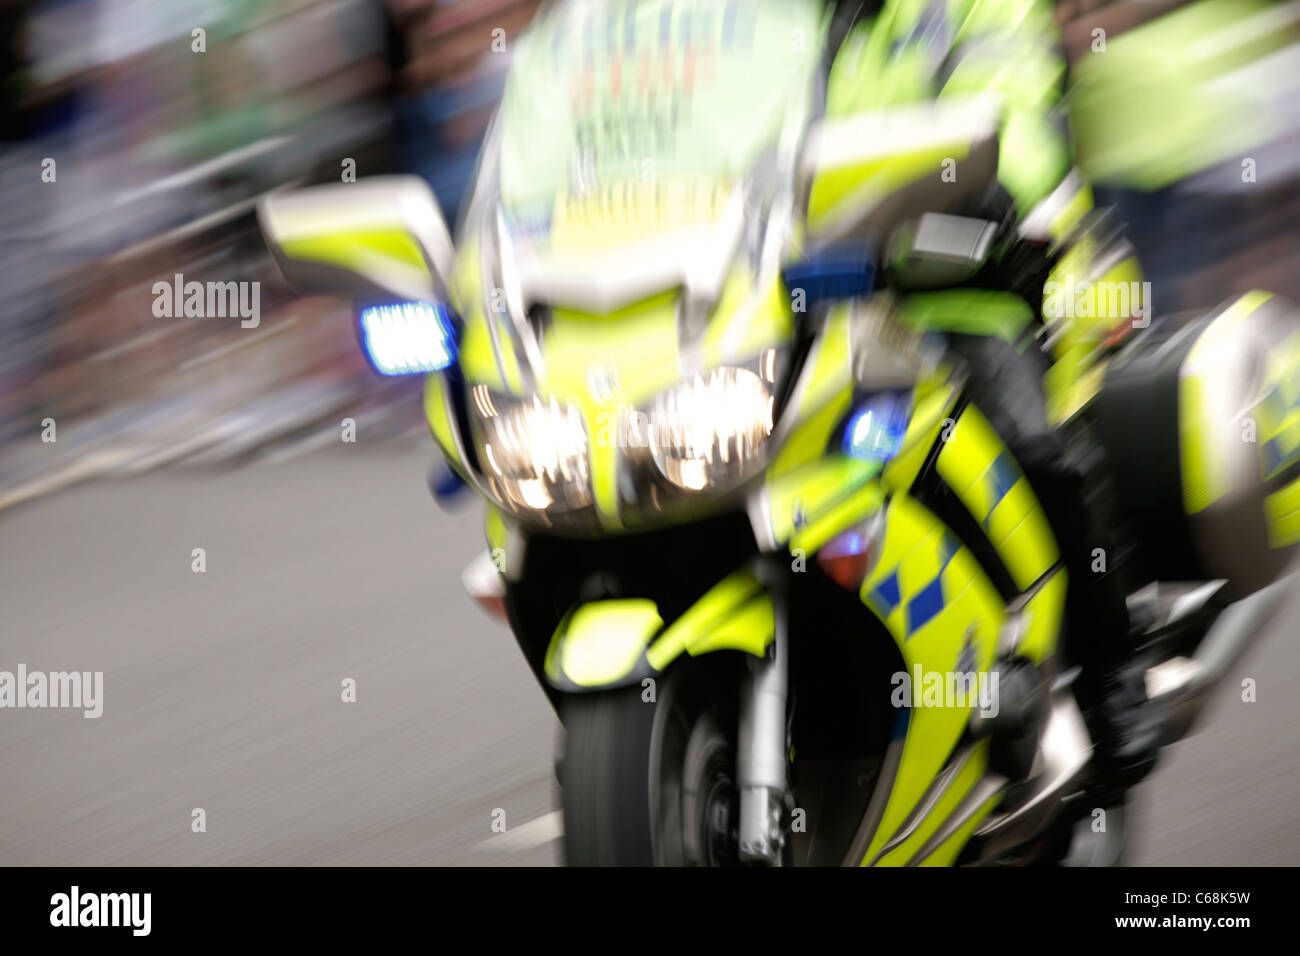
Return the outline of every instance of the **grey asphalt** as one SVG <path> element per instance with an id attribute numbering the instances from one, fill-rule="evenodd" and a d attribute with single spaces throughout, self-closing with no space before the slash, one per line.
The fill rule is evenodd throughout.
<path id="1" fill-rule="evenodd" d="M 0 513 L 0 669 L 104 671 L 104 714 L 97 721 L 72 710 L 0 709 L 0 864 L 358 864 L 551 865 L 556 859 L 552 753 L 557 724 L 506 632 L 479 611 L 462 591 L 459 572 L 483 546 L 479 505 L 451 516 L 436 509 L 423 483 L 433 449 L 427 444 L 367 443 L 360 440 L 284 462 L 225 471 L 170 468 L 127 481 L 91 483 Z M 1141 790 L 1135 864 L 1300 865 L 1300 694 L 1299 595 L 1218 694 L 1200 732 L 1173 748 Z M 1257 680 L 1258 701 L 1240 701 L 1240 678 Z M 191 571 L 194 548 L 206 549 L 206 573 Z M 342 701 L 342 681 L 356 680 L 356 703 Z M 206 814 L 206 832 L 192 832 L 194 809 Z M 492 830 L 504 811 L 506 833 Z"/>

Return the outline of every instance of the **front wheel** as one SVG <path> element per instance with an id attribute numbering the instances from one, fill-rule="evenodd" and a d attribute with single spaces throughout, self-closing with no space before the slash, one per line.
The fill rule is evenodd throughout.
<path id="1" fill-rule="evenodd" d="M 638 686 L 571 696 L 560 705 L 566 734 L 560 775 L 564 815 L 564 852 L 568 865 L 640 866 L 645 865 L 728 865 L 736 863 L 738 801 L 735 772 L 734 720 L 725 717 L 736 710 L 700 689 L 701 681 L 686 681 L 679 670 L 658 681 L 654 689 Z"/>

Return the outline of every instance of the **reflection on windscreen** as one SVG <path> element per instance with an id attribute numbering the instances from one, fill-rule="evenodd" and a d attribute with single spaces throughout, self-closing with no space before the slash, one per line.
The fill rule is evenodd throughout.
<path id="1" fill-rule="evenodd" d="M 536 25 L 520 42 L 505 98 L 500 165 L 502 202 L 510 219 L 532 235 L 553 229 L 575 240 L 575 225 L 625 231 L 714 216 L 733 183 L 788 124 L 806 122 L 813 77 L 821 46 L 822 4 L 800 0 L 721 0 L 711 3 L 645 0 L 635 3 L 612 2 L 564 5 Z"/>

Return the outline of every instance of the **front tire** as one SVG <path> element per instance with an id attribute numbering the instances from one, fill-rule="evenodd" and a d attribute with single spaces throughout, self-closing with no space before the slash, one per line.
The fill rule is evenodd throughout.
<path id="1" fill-rule="evenodd" d="M 560 705 L 566 732 L 561 770 L 565 859 L 570 866 L 724 865 L 735 862 L 737 800 L 736 796 L 734 734 L 715 700 L 691 687 L 679 670 L 659 680 L 654 701 L 645 700 L 641 685 L 572 696 Z"/>

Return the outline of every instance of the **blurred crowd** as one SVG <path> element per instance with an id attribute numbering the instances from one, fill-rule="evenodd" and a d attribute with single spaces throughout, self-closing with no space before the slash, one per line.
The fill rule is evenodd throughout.
<path id="1" fill-rule="evenodd" d="M 0 21 L 3 133 L 0 155 L 0 504 L 6 488 L 54 485 L 88 471 L 127 471 L 169 460 L 224 461 L 307 440 L 328 426 L 336 440 L 342 416 L 367 419 L 367 438 L 415 427 L 419 403 L 404 400 L 419 383 L 377 381 L 360 358 L 346 308 L 328 299 L 296 300 L 281 283 L 255 227 L 254 208 L 259 196 L 280 186 L 399 172 L 420 173 L 430 181 L 450 218 L 460 203 L 508 65 L 509 42 L 532 16 L 537 0 L 6 0 Z M 178 274 L 195 281 L 260 282 L 260 321 L 255 330 L 225 319 L 158 319 L 153 312 L 153 283 Z"/>
<path id="2" fill-rule="evenodd" d="M 1232 294 L 1263 288 L 1300 302 L 1300 1 L 1267 0 L 1062 0 L 1056 8 L 1071 68 L 1071 121 L 1081 166 L 1097 186 L 1098 202 L 1115 205 L 1139 252 L 1144 272 L 1153 284 L 1156 314 L 1211 307 Z"/>
<path id="3" fill-rule="evenodd" d="M 379 380 L 363 365 L 346 308 L 329 299 L 297 299 L 282 285 L 257 233 L 252 211 L 259 195 L 286 185 L 377 174 L 410 171 L 428 179 L 451 219 L 461 202 L 509 62 L 510 42 L 534 15 L 538 0 L 4 0 L 0 19 L 0 507 L 91 473 L 127 472 L 175 460 L 203 463 L 282 453 L 337 437 L 341 418 L 357 418 L 363 439 L 421 429 L 417 382 Z M 1242 286 L 1263 286 L 1300 298 L 1300 171 L 1276 172 L 1300 156 L 1298 3 L 1199 0 L 1215 10 L 1206 27 L 1214 82 L 1231 83 L 1240 66 L 1222 47 L 1245 44 L 1244 63 L 1259 74 L 1237 82 L 1258 93 L 1248 108 L 1273 111 L 1275 128 L 1249 132 L 1259 149 L 1259 189 L 1240 189 L 1239 155 L 1204 157 L 1154 183 L 1124 172 L 1125 148 L 1094 151 L 1107 200 L 1118 204 L 1168 305 L 1211 305 Z M 1160 37 L 1123 44 L 1187 5 L 1176 0 L 1064 0 L 1057 9 L 1070 59 L 1081 66 L 1095 50 L 1097 28 L 1127 58 L 1113 57 L 1121 77 L 1101 75 L 1103 113 L 1127 96 L 1123 84 L 1145 73 L 1142 56 L 1159 57 Z M 157 319 L 152 284 L 177 274 L 190 279 L 261 283 L 261 322 L 252 330 L 231 319 Z M 1265 49 L 1251 31 L 1263 30 L 1272 38 Z M 1179 72 L 1202 69 L 1196 63 L 1174 63 Z"/>

